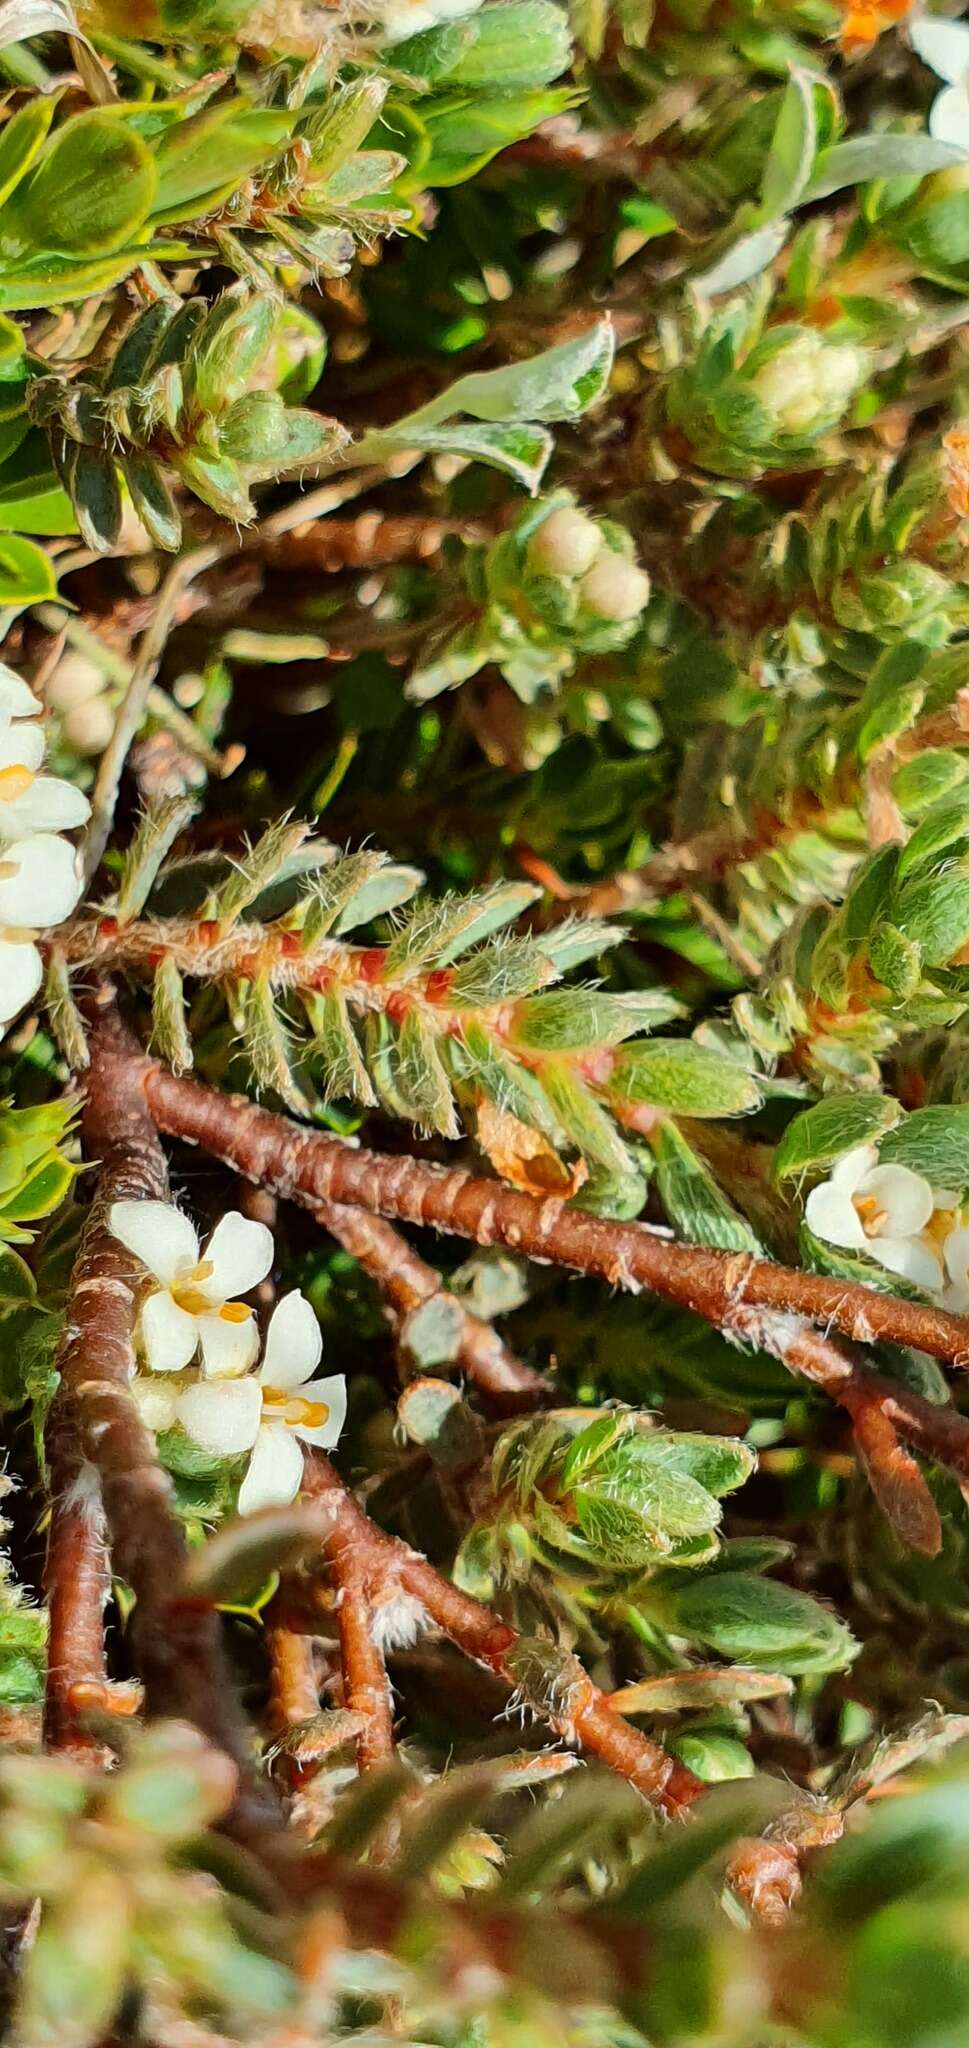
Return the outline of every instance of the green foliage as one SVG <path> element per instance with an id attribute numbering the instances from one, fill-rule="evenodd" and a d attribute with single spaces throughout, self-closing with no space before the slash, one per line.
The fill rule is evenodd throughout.
<path id="1" fill-rule="evenodd" d="M 969 1561 L 960 1324 L 969 1301 L 969 27 L 893 0 L 2 0 L 0 5 L 0 1408 L 10 1557 L 0 1564 L 0 1887 L 19 2048 L 176 2040 L 430 2048 L 963 2048 L 968 2014 L 965 1579 Z M 136 1531 L 172 1511 L 191 1557 L 167 1597 L 167 1634 L 146 1645 L 143 1599 L 114 1578 L 106 1680 L 96 1645 L 101 1583 L 70 1702 L 79 1756 L 40 1754 L 47 1620 L 32 1591 L 57 1486 L 42 1443 L 96 1162 L 73 1123 L 105 979 L 139 1042 L 176 1073 L 262 1097 L 310 1127 L 537 1198 L 549 1263 L 420 1232 L 404 1247 L 363 1212 L 303 1218 L 281 1200 L 269 1293 L 302 1286 L 324 1329 L 325 1372 L 347 1372 L 346 1437 L 333 1450 L 360 1508 L 453 1581 L 447 1627 L 431 1627 L 398 1551 L 338 1554 L 326 1468 L 313 1478 L 322 1499 L 238 1517 L 241 1454 L 203 1450 L 175 1423 L 157 1436 L 160 1484 L 142 1462 L 113 1470 Z M 238 1183 L 171 1146 L 173 1198 L 207 1222 L 242 1202 Z M 61 831 L 65 782 L 94 813 L 73 855 L 36 852 L 37 895 L 17 882 L 28 841 Z M 647 1233 L 659 1278 L 668 1249 L 673 1304 L 627 1290 L 619 1219 Z M 238 1741 L 205 1686 L 205 1645 L 218 1627 L 249 1721 Z M 871 1290 L 940 1354 L 864 1337 Z M 805 1316 L 803 1273 L 827 1273 L 854 1338 Z M 45 928 L 44 859 L 75 863 L 76 909 Z M 477 1193 L 480 1237 L 513 1245 L 520 1209 Z M 396 1762 L 384 1771 L 380 1657 L 390 1644 Z M 774 1301 L 752 1305 L 750 1260 L 775 1260 Z M 199 1728 L 155 1718 L 169 1683 Z M 682 1827 L 658 1827 L 650 1797 L 690 1806 Z M 561 1236 L 615 1286 L 559 1264 Z M 118 1680 L 149 1679 L 140 1726 Z"/>

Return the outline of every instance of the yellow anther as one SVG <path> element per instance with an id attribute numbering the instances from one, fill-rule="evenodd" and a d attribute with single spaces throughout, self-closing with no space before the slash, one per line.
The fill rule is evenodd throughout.
<path id="1" fill-rule="evenodd" d="M 263 1393 L 263 1408 L 268 1411 L 270 1420 L 281 1421 L 293 1428 L 321 1428 L 328 1419 L 330 1411 L 326 1403 L 309 1401 L 297 1395 L 292 1396 L 285 1392 L 267 1387 Z"/>
<path id="2" fill-rule="evenodd" d="M 232 1324 L 242 1324 L 249 1320 L 251 1311 L 246 1304 L 239 1302 L 229 1302 L 224 1304 L 219 1308 L 218 1313 L 220 1319 Z"/>
<path id="3" fill-rule="evenodd" d="M 14 802 L 28 792 L 33 785 L 36 778 L 33 772 L 21 764 L 13 764 L 0 770 L 0 802 Z"/>

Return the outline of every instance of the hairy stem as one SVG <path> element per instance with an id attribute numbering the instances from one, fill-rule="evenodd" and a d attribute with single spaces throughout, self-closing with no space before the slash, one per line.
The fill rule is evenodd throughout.
<path id="1" fill-rule="evenodd" d="M 331 1557 L 335 1546 L 342 1546 L 373 1593 L 380 1587 L 388 1600 L 402 1593 L 417 1601 L 427 1615 L 461 1650 L 516 1685 L 512 1655 L 519 1637 L 491 1610 L 455 1587 L 421 1556 L 374 1526 L 322 1452 L 307 1456 L 304 1489 L 308 1496 L 325 1504 L 332 1520 Z M 682 1815 L 702 1791 L 701 1782 L 641 1732 L 628 1724 L 610 1708 L 605 1696 L 575 1662 L 575 1679 L 564 1714 L 548 1713 L 551 1726 L 621 1775 L 664 1814 Z"/>
<path id="2" fill-rule="evenodd" d="M 489 1245 L 500 1244 L 525 1256 L 593 1275 L 634 1292 L 645 1288 L 743 1339 L 745 1311 L 758 1308 L 831 1326 L 858 1342 L 888 1341 L 916 1348 L 957 1367 L 969 1367 L 969 1323 L 938 1308 L 889 1296 L 865 1286 L 781 1266 L 756 1257 L 670 1242 L 641 1224 L 607 1221 L 568 1207 L 558 1198 L 540 1199 L 497 1182 L 406 1156 L 389 1156 L 345 1144 L 253 1105 L 247 1098 L 225 1095 L 146 1062 L 143 1071 L 150 1110 L 163 1130 L 199 1144 L 242 1174 L 311 1209 L 333 1200 Z M 850 1371 L 850 1361 L 840 1358 L 840 1376 Z"/>

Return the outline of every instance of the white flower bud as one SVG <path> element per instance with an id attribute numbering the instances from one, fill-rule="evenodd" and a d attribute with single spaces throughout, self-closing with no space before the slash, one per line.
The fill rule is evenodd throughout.
<path id="1" fill-rule="evenodd" d="M 79 756 L 100 755 L 107 746 L 114 728 L 114 713 L 107 696 L 101 695 L 75 705 L 64 715 L 63 728 L 65 739 Z"/>
<path id="2" fill-rule="evenodd" d="M 625 623 L 637 617 L 648 602 L 651 587 L 649 575 L 634 563 L 610 549 L 603 549 L 598 559 L 579 584 L 580 597 L 585 608 L 605 620 L 617 623 Z"/>
<path id="3" fill-rule="evenodd" d="M 802 435 L 841 414 L 865 376 L 865 357 L 851 345 L 826 344 L 820 336 L 805 330 L 786 343 L 760 367 L 750 382 L 753 390 L 771 417 L 777 434 Z"/>
<path id="4" fill-rule="evenodd" d="M 74 707 L 88 702 L 103 694 L 105 687 L 105 677 L 101 669 L 84 654 L 68 651 L 59 661 L 48 683 L 46 694 L 50 708 L 60 713 L 66 713 Z"/>
<path id="5" fill-rule="evenodd" d="M 533 569 L 554 576 L 579 577 L 589 571 L 602 550 L 601 534 L 593 520 L 575 508 L 562 507 L 550 514 L 530 540 L 528 551 L 529 564 Z"/>

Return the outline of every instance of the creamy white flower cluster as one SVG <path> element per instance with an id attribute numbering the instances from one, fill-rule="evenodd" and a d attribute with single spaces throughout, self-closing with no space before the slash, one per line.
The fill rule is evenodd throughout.
<path id="1" fill-rule="evenodd" d="M 39 717 L 42 707 L 25 682 L 0 662 L 0 1030 L 10 1023 L 37 993 L 43 980 L 43 964 L 36 940 L 39 931 L 64 920 L 76 906 L 82 891 L 75 848 L 61 833 L 82 824 L 90 814 L 87 799 L 67 781 L 41 773 L 45 741 Z"/>
<path id="2" fill-rule="evenodd" d="M 853 1148 L 836 1163 L 829 1178 L 810 1191 L 805 1208 L 805 1221 L 815 1237 L 834 1247 L 861 1251 L 889 1271 L 908 1280 L 959 1314 L 969 1308 L 969 1229 L 962 1221 L 962 1191 L 933 1187 L 924 1176 L 900 1164 L 880 1164 L 874 1144 Z"/>
<path id="3" fill-rule="evenodd" d="M 275 1259 L 270 1229 L 233 1211 L 223 1216 L 202 1251 L 192 1222 L 174 1206 L 158 1201 L 121 1201 L 111 1206 L 111 1232 L 142 1263 L 151 1279 L 140 1308 L 137 1337 L 145 1368 L 132 1384 L 146 1424 L 158 1434 L 177 1426 L 200 1448 L 219 1458 L 251 1453 L 237 1502 L 241 1514 L 294 1500 L 303 1478 L 303 1443 L 328 1449 L 337 1443 L 347 1411 L 344 1377 L 313 1378 L 322 1354 L 322 1337 L 313 1308 L 298 1290 L 283 1296 L 271 1316 L 260 1365 L 260 1334 L 252 1308 L 238 1298 L 264 1281 Z"/>

